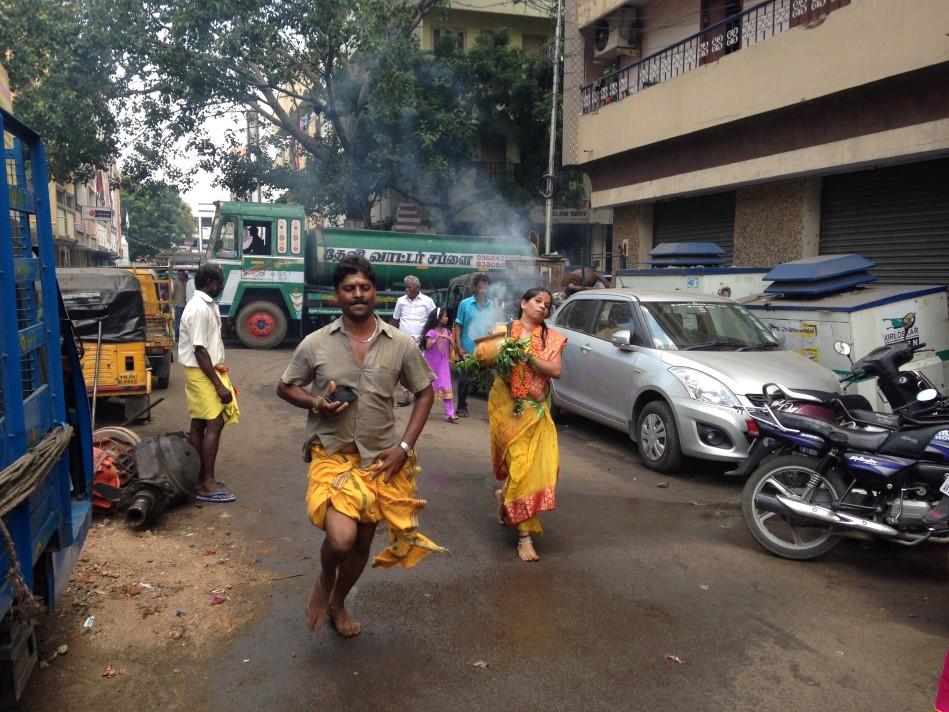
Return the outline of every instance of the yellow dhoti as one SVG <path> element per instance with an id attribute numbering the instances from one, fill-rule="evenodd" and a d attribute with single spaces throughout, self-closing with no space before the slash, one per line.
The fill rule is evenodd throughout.
<path id="1" fill-rule="evenodd" d="M 192 419 L 207 420 L 213 420 L 221 414 L 225 424 L 237 423 L 239 418 L 239 410 L 237 402 L 237 391 L 233 386 L 226 371 L 218 370 L 218 375 L 222 383 L 232 394 L 232 401 L 225 405 L 221 401 L 211 380 L 198 367 L 187 367 L 184 369 L 186 382 L 185 390 L 189 414 Z"/>
<path id="2" fill-rule="evenodd" d="M 416 458 L 409 458 L 401 469 L 386 483 L 381 476 L 370 479 L 371 472 L 360 467 L 360 455 L 338 452 L 330 455 L 319 445 L 312 446 L 306 501 L 309 520 L 322 530 L 328 505 L 351 519 L 364 523 L 375 523 L 385 520 L 388 529 L 389 546 L 373 559 L 373 567 L 389 568 L 397 565 L 407 569 L 413 567 L 429 553 L 447 551 L 418 532 L 418 513 L 425 507 L 426 501 L 415 498 L 417 476 L 420 472 Z"/>

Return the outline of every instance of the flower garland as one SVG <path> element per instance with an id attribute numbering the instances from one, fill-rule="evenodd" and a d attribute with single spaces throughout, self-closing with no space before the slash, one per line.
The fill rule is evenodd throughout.
<path id="1" fill-rule="evenodd" d="M 531 400 L 528 395 L 535 373 L 529 364 L 533 359 L 533 355 L 540 353 L 543 347 L 541 339 L 541 333 L 539 329 L 535 329 L 531 335 L 529 347 L 524 351 L 526 359 L 515 364 L 509 375 L 509 386 L 514 402 L 514 415 L 520 415 L 525 401 Z M 515 320 L 511 327 L 510 338 L 519 342 L 523 331 L 523 326 L 520 320 Z"/>

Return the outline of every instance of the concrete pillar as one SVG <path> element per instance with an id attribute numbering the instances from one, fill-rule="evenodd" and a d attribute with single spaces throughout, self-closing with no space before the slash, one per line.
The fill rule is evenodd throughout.
<path id="1" fill-rule="evenodd" d="M 746 267 L 770 267 L 776 264 L 818 254 L 819 241 L 821 181 L 819 177 L 779 182 L 747 187 L 736 191 L 734 242 L 734 265 Z"/>
<path id="2" fill-rule="evenodd" d="M 614 264 L 621 264 L 622 256 L 625 255 L 626 268 L 646 267 L 645 263 L 653 246 L 653 203 L 630 205 L 615 207 L 613 213 L 613 238 Z"/>
<path id="3" fill-rule="evenodd" d="M 804 212 L 803 229 L 802 257 L 811 257 L 819 255 L 820 243 L 821 201 L 822 177 L 816 176 L 805 179 L 803 194 L 803 208 Z"/>

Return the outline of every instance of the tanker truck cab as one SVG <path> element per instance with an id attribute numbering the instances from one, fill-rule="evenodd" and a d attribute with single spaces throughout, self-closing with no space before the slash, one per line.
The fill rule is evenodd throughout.
<path id="1" fill-rule="evenodd" d="M 270 349 L 280 344 L 289 331 L 299 335 L 303 300 L 304 245 L 305 211 L 300 205 L 235 202 L 215 202 L 216 212 L 205 258 L 223 270 L 225 281 L 219 304 L 224 329 L 235 333 L 243 344 L 249 348 Z"/>

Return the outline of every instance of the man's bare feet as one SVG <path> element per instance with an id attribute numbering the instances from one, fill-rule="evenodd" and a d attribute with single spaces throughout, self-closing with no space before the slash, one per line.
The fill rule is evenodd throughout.
<path id="1" fill-rule="evenodd" d="M 324 582 L 322 575 L 315 583 L 306 607 L 306 611 L 307 625 L 312 631 L 317 632 L 322 628 L 326 620 L 329 610 L 329 602 L 333 586 L 333 582 Z"/>
<path id="2" fill-rule="evenodd" d="M 530 535 L 526 536 L 519 536 L 517 546 L 517 553 L 521 561 L 528 562 L 532 562 L 541 560 L 534 547 Z"/>
<path id="3" fill-rule="evenodd" d="M 347 638 L 356 637 L 361 631 L 361 624 L 351 618 L 343 605 L 338 607 L 333 607 L 329 609 L 329 616 L 335 629 L 342 637 Z"/>
<path id="4" fill-rule="evenodd" d="M 505 515 L 505 509 L 503 495 L 503 489 L 499 489 L 495 491 L 495 495 L 497 503 L 497 523 L 502 526 L 506 524 Z"/>

